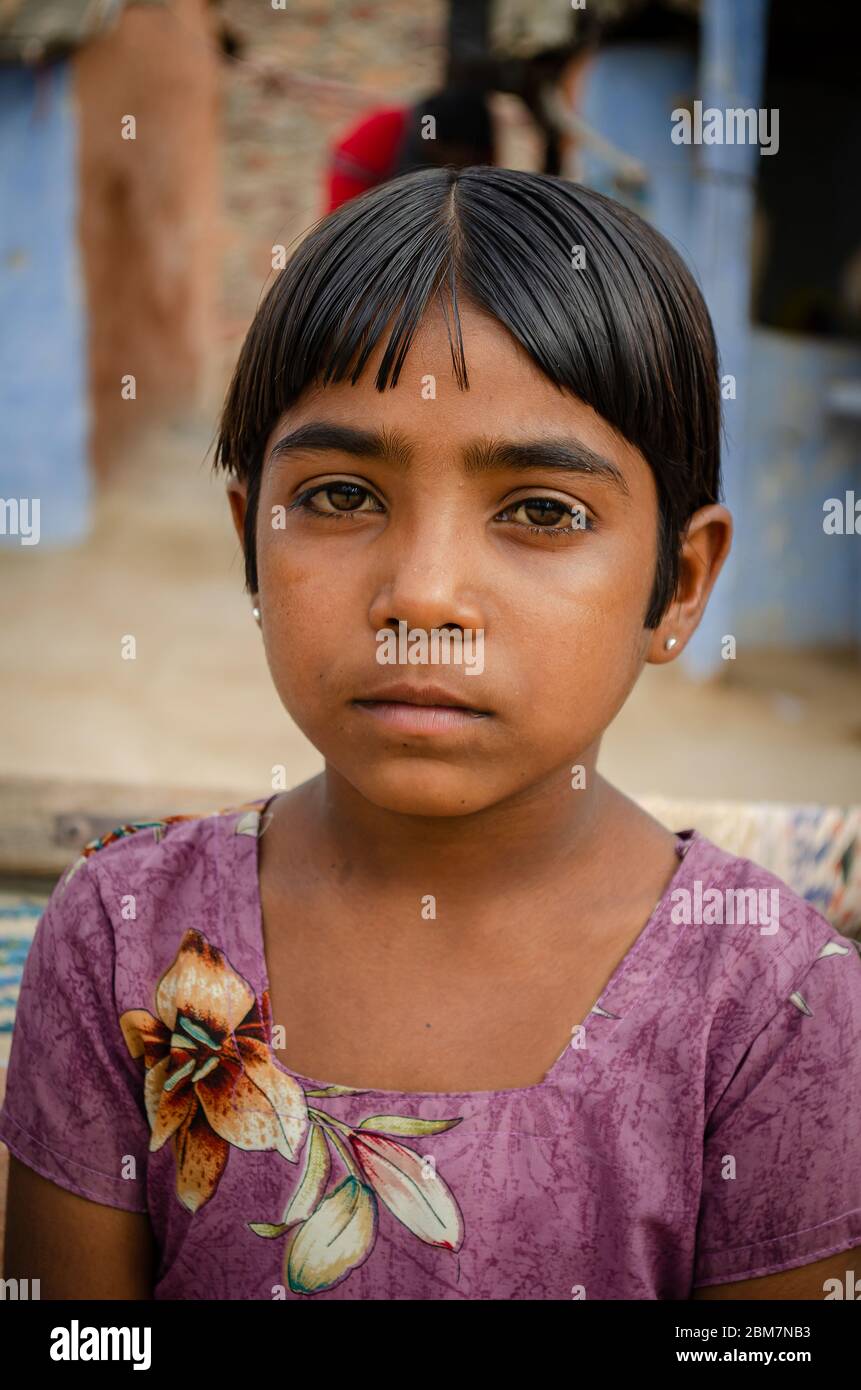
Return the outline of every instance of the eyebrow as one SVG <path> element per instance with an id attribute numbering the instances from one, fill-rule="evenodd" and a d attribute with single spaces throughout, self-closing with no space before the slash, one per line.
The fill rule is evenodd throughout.
<path id="1" fill-rule="evenodd" d="M 630 491 L 622 470 L 610 460 L 576 439 L 553 439 L 522 442 L 483 439 L 475 441 L 464 450 L 463 459 L 467 473 L 473 474 L 506 469 L 534 470 L 540 468 L 558 469 L 594 478 L 611 486 L 626 496 L 630 496 Z M 275 443 L 269 453 L 269 461 L 273 463 L 299 452 L 342 452 L 360 458 L 381 458 L 402 468 L 408 467 L 413 451 L 402 435 L 386 430 L 369 430 L 326 422 L 309 422 L 288 433 Z"/>

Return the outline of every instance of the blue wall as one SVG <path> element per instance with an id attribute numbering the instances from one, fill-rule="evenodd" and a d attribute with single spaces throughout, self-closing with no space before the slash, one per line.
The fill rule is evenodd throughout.
<path id="1" fill-rule="evenodd" d="M 0 433 L 0 498 L 39 498 L 41 541 L 77 541 L 87 532 L 90 492 L 87 458 L 88 421 L 85 313 L 77 237 L 77 142 L 69 63 L 59 62 L 38 70 L 0 65 Z M 19 546 L 19 538 L 0 535 L 0 544 Z"/>
<path id="2" fill-rule="evenodd" d="M 828 403 L 831 383 L 861 373 L 861 353 L 852 345 L 754 327 L 751 332 L 751 381 L 745 419 L 747 467 L 740 481 L 740 507 L 736 522 L 736 569 L 747 587 L 738 595 L 736 632 L 740 640 L 803 644 L 844 644 L 853 637 L 861 643 L 861 535 L 829 535 L 823 530 L 823 502 L 853 489 L 861 500 L 861 472 L 858 468 L 858 423 L 837 417 Z"/>
<path id="3" fill-rule="evenodd" d="M 764 6 L 760 0 L 711 0 L 704 5 L 701 53 L 695 56 L 674 45 L 625 44 L 600 50 L 584 81 L 581 114 L 603 135 L 646 164 L 651 179 L 639 209 L 656 224 L 691 265 L 710 306 L 719 342 L 722 371 L 736 377 L 736 399 L 724 401 L 726 439 L 724 454 L 725 499 L 735 519 L 735 541 L 700 628 L 682 658 L 690 674 L 707 675 L 721 669 L 720 639 L 725 632 L 753 645 L 861 642 L 861 536 L 827 536 L 822 529 L 822 502 L 853 487 L 861 498 L 858 423 L 832 413 L 827 399 L 834 380 L 861 379 L 861 352 L 856 345 L 781 333 L 749 324 L 751 233 L 758 149 L 726 146 L 675 146 L 670 139 L 672 110 L 694 96 L 714 106 L 760 106 Z M 588 153 L 584 159 L 584 181 L 618 197 L 607 164 Z"/>

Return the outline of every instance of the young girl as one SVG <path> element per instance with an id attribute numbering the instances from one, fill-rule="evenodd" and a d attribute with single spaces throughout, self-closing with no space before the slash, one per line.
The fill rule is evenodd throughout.
<path id="1" fill-rule="evenodd" d="M 225 810 L 124 827 L 87 847 L 56 886 L 25 966 L 0 1134 L 13 1153 L 5 1275 L 42 1279 L 42 1296 L 183 1299 L 544 1299 L 824 1298 L 827 1278 L 843 1279 L 861 1239 L 861 962 L 851 943 L 776 877 L 687 827 L 670 834 L 596 771 L 601 738 L 646 664 L 674 661 L 696 628 L 730 546 L 731 517 L 720 503 L 718 366 L 709 315 L 685 265 L 654 229 L 606 197 L 551 177 L 481 167 L 412 173 L 345 205 L 312 230 L 270 290 L 249 331 L 224 409 L 218 451 L 271 675 L 286 710 L 325 757 L 325 772 L 294 790 Z"/>

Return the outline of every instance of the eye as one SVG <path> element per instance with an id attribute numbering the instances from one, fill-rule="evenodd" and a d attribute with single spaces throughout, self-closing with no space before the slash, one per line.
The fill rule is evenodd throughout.
<path id="1" fill-rule="evenodd" d="M 336 480 L 306 490 L 290 505 L 320 516 L 342 516 L 364 512 L 378 512 L 383 510 L 382 506 L 369 490 L 362 485 L 346 480 Z"/>
<path id="2" fill-rule="evenodd" d="M 582 504 L 569 504 L 557 498 L 544 496 L 522 499 L 511 504 L 498 514 L 497 520 L 512 521 L 534 533 L 545 533 L 555 535 L 565 535 L 578 531 L 593 529 L 593 521 Z"/>

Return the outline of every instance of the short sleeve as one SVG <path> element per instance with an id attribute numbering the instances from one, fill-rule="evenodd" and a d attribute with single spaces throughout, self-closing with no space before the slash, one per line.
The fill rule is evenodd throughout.
<path id="1" fill-rule="evenodd" d="M 834 933 L 751 1044 L 707 1122 L 693 1287 L 753 1278 L 810 1263 L 861 1243 L 861 960 L 853 942 Z"/>
<path id="2" fill-rule="evenodd" d="M 114 993 L 115 935 L 88 858 L 69 876 L 65 870 L 54 889 L 39 922 L 24 967 L 14 1023 L 4 1104 L 0 1114 L 0 1138 L 20 1162 L 58 1185 L 99 1203 L 136 1212 L 146 1212 L 146 1173 L 149 1133 L 140 1077 L 125 1045 L 118 1019 Z"/>

